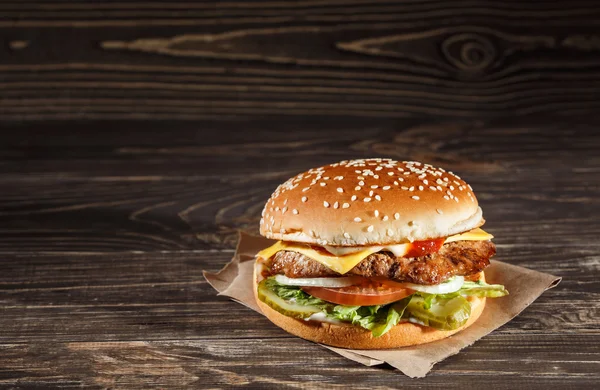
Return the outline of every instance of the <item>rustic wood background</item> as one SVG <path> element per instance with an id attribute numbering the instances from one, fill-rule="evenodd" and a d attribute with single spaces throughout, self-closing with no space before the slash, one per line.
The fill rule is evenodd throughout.
<path id="1" fill-rule="evenodd" d="M 0 6 L 0 66 L 2 102 L 0 114 L 6 119 L 25 120 L 38 119 L 108 118 L 197 119 L 237 115 L 331 115 L 404 118 L 417 115 L 456 118 L 545 114 L 579 115 L 600 110 L 600 7 L 597 1 L 453 1 L 319 0 L 297 1 L 89 1 L 85 0 L 1 1 Z"/>
<path id="2" fill-rule="evenodd" d="M 243 386 L 274 388 L 322 387 L 393 388 L 597 388 L 600 380 L 600 223 L 600 122 L 595 115 L 600 106 L 600 5 L 594 1 L 545 2 L 499 1 L 377 1 L 346 0 L 201 2 L 45 1 L 0 1 L 0 240 L 0 388 L 90 387 L 97 388 L 221 388 Z M 456 171 L 473 185 L 499 249 L 497 259 L 562 276 L 562 284 L 544 294 L 514 321 L 436 366 L 427 378 L 412 381 L 389 367 L 363 367 L 309 342 L 294 338 L 239 304 L 217 296 L 202 277 L 201 270 L 217 271 L 231 258 L 238 229 L 256 233 L 261 207 L 279 182 L 307 168 L 347 158 L 376 156 L 421 160 Z"/>

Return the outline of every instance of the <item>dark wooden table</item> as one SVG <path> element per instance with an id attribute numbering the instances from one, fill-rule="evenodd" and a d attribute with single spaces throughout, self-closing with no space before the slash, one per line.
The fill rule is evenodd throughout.
<path id="1" fill-rule="evenodd" d="M 568 389 L 598 388 L 600 381 L 600 140 L 597 111 L 600 107 L 599 7 L 595 1 L 545 2 L 509 1 L 218 1 L 0 1 L 0 314 L 0 388 L 157 388 L 296 387 Z M 202 270 L 217 271 L 232 257 L 238 229 L 256 233 L 262 205 L 279 183 L 302 170 L 343 159 L 375 156 L 420 160 L 454 170 L 473 185 L 485 213 L 487 229 L 495 235 L 500 260 L 564 277 L 560 286 L 544 294 L 517 318 L 457 355 L 437 364 L 427 378 L 412 380 L 389 367 L 364 367 L 309 342 L 292 337 L 249 309 L 216 295 L 202 277 Z"/>
<path id="2" fill-rule="evenodd" d="M 589 125 L 470 125 L 404 126 L 393 120 L 376 122 L 332 118 L 302 122 L 303 133 L 293 131 L 298 124 L 280 117 L 239 121 L 90 123 L 23 124 L 6 127 L 1 143 L 0 244 L 0 383 L 9 387 L 78 387 L 82 385 L 115 388 L 191 386 L 213 388 L 248 384 L 275 388 L 303 386 L 418 387 L 571 388 L 593 388 L 600 381 L 599 279 L 598 237 L 600 138 Z M 364 367 L 307 341 L 292 337 L 249 309 L 217 295 L 202 277 L 201 270 L 217 271 L 231 258 L 238 229 L 256 232 L 262 205 L 276 185 L 295 173 L 314 166 L 346 158 L 380 156 L 427 161 L 456 171 L 473 185 L 498 248 L 497 259 L 565 277 L 560 286 L 545 293 L 520 316 L 459 354 L 438 364 L 426 379 L 411 380 L 389 367 Z M 276 133 L 274 122 L 288 130 Z M 332 131 L 343 122 L 345 132 Z"/>

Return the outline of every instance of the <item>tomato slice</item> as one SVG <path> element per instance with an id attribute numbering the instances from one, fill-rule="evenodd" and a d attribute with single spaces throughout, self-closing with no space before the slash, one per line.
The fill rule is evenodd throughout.
<path id="1" fill-rule="evenodd" d="M 440 239 L 417 241 L 412 242 L 410 248 L 404 257 L 419 257 L 427 255 L 433 253 L 438 252 L 444 244 L 445 238 L 440 238 Z"/>
<path id="2" fill-rule="evenodd" d="M 414 290 L 404 287 L 400 283 L 383 280 L 371 280 L 365 279 L 363 282 L 357 285 L 339 288 L 309 287 L 301 287 L 305 292 L 313 296 L 336 304 L 352 306 L 359 306 L 382 305 L 394 302 L 402 299 L 412 294 Z"/>

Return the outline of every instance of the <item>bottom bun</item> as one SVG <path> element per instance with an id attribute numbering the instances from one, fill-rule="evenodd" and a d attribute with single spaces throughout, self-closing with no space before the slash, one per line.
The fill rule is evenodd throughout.
<path id="1" fill-rule="evenodd" d="M 315 321 L 305 321 L 286 316 L 278 312 L 260 300 L 257 295 L 257 278 L 255 274 L 254 279 L 254 293 L 256 301 L 265 316 L 276 325 L 294 335 L 315 342 L 332 346 L 353 349 L 389 349 L 428 343 L 446 338 L 470 326 L 479 318 L 485 307 L 486 298 L 471 297 L 467 298 L 471 304 L 471 314 L 466 324 L 454 330 L 446 331 L 438 330 L 433 328 L 407 322 L 403 322 L 395 326 L 382 336 L 373 338 L 371 331 L 350 324 L 346 325 L 341 325 Z M 480 278 L 484 280 L 483 271 Z"/>

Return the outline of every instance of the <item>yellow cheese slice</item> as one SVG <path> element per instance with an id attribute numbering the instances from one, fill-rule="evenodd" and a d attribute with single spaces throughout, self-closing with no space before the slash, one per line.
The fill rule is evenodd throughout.
<path id="1" fill-rule="evenodd" d="M 282 241 L 278 241 L 277 243 L 261 251 L 256 255 L 264 259 L 268 259 L 279 251 L 284 250 L 294 251 L 302 254 L 326 266 L 339 274 L 345 274 L 353 268 L 365 258 L 371 254 L 382 250 L 382 246 L 367 247 L 357 252 L 341 256 L 337 256 L 313 249 L 310 246 L 297 243 Z M 467 232 L 452 236 L 446 238 L 445 243 L 464 240 L 490 240 L 494 236 L 478 228 Z"/>
<path id="2" fill-rule="evenodd" d="M 326 254 L 301 244 L 297 244 L 289 242 L 279 241 L 271 247 L 265 249 L 256 255 L 267 260 L 277 252 L 283 250 L 288 250 L 298 252 L 310 258 L 319 262 L 336 272 L 343 274 L 347 273 L 349 271 L 367 256 L 380 250 L 380 247 L 373 247 L 354 253 L 338 257 L 331 254 Z"/>
<path id="3" fill-rule="evenodd" d="M 477 228 L 470 231 L 464 233 L 451 236 L 446 238 L 445 243 L 457 241 L 482 241 L 491 240 L 494 236 L 479 228 Z"/>

